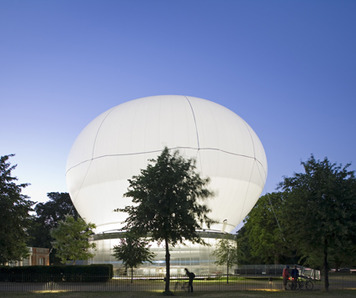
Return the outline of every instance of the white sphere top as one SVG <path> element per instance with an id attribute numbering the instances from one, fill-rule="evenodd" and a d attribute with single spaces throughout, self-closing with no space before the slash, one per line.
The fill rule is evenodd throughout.
<path id="1" fill-rule="evenodd" d="M 137 99 L 116 106 L 101 114 L 86 126 L 76 140 L 71 150 L 67 161 L 66 174 L 68 190 L 75 206 L 82 217 L 88 222 L 97 224 L 97 233 L 121 228 L 127 214 L 114 212 L 115 209 L 131 204 L 131 199 L 122 197 L 128 186 L 128 179 L 140 173 L 140 169 L 146 168 L 149 159 L 156 158 L 165 146 L 173 150 L 179 150 L 180 154 L 187 158 L 194 157 L 197 161 L 197 169 L 203 177 L 210 177 L 211 181 L 209 188 L 215 193 L 215 197 L 206 202 L 212 210 L 210 217 L 220 222 L 211 228 L 215 230 L 229 232 L 242 221 L 257 201 L 263 189 L 267 175 L 267 162 L 263 146 L 252 128 L 240 117 L 225 107 L 210 101 L 194 97 L 174 95 L 163 95 Z"/>

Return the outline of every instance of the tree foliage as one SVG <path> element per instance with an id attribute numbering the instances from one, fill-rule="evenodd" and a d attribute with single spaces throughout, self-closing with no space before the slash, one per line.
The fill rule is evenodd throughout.
<path id="1" fill-rule="evenodd" d="M 354 264 L 356 256 L 356 183 L 353 171 L 348 171 L 349 165 L 343 166 L 332 163 L 326 158 L 322 160 L 316 160 L 313 155 L 306 162 L 302 162 L 304 171 L 289 178 L 287 177 L 280 183 L 279 192 L 263 195 L 246 218 L 243 228 L 238 231 L 237 238 L 239 250 L 239 263 L 271 263 L 272 261 L 282 263 L 298 263 L 318 269 L 322 269 L 324 278 L 325 290 L 329 288 L 328 273 L 330 264 L 337 268 L 341 266 Z"/>
<path id="2" fill-rule="evenodd" d="M 186 240 L 190 240 L 194 243 L 205 243 L 197 232 L 205 224 L 209 227 L 213 221 L 208 217 L 209 209 L 203 202 L 213 194 L 206 187 L 209 181 L 209 178 L 203 179 L 196 171 L 195 160 L 191 159 L 186 160 L 176 151 L 171 155 L 167 147 L 165 148 L 156 160 L 151 160 L 146 169 L 142 169 L 140 175 L 136 176 L 129 180 L 129 187 L 124 196 L 132 198 L 133 205 L 117 210 L 128 213 L 128 217 L 125 221 L 125 225 L 123 229 L 131 231 L 139 235 L 146 235 L 149 233 L 153 240 L 165 243 L 166 257 L 166 279 L 165 292 L 169 294 L 170 268 L 170 262 L 169 245 L 173 246 Z"/>
<path id="3" fill-rule="evenodd" d="M 260 198 L 245 220 L 245 224 L 244 227 L 248 236 L 245 240 L 248 241 L 251 258 L 250 263 L 267 264 L 279 264 L 290 260 L 295 254 L 286 236 L 280 221 L 284 211 L 285 198 L 283 194 L 284 193 L 276 192 L 274 193 L 266 194 Z"/>
<path id="4" fill-rule="evenodd" d="M 12 176 L 12 171 L 16 168 L 16 164 L 12 166 L 8 161 L 13 155 L 0 156 L 0 240 L 0 264 L 4 264 L 10 261 L 20 260 L 28 255 L 28 250 L 26 244 L 28 237 L 27 229 L 28 229 L 31 222 L 30 219 L 31 217 L 29 213 L 32 209 L 33 202 L 28 199 L 28 197 L 22 194 L 22 189 L 26 187 L 29 184 L 17 184 L 16 182 L 17 178 Z"/>
<path id="5" fill-rule="evenodd" d="M 50 199 L 44 203 L 40 203 L 36 204 L 35 209 L 37 216 L 39 220 L 43 225 L 52 229 L 57 226 L 58 222 L 65 219 L 66 215 L 70 215 L 77 219 L 79 215 L 72 202 L 70 197 L 68 193 L 51 192 L 46 195 Z"/>
<path id="6" fill-rule="evenodd" d="M 120 239 L 120 245 L 114 246 L 113 251 L 114 251 L 113 255 L 117 260 L 122 260 L 124 265 L 126 269 L 129 268 L 131 269 L 131 284 L 133 281 L 133 268 L 137 267 L 145 262 L 152 262 L 155 255 L 153 252 L 151 252 L 148 246 L 148 241 L 130 232 L 126 232 L 123 238 Z"/>
<path id="7" fill-rule="evenodd" d="M 54 239 L 53 243 L 53 247 L 57 250 L 57 255 L 61 260 L 62 263 L 72 262 L 74 265 L 77 260 L 87 260 L 93 257 L 95 255 L 90 250 L 95 248 L 95 243 L 90 243 L 89 238 L 94 234 L 92 229 L 95 229 L 95 224 L 89 223 L 87 224 L 83 219 L 79 218 L 75 219 L 72 215 L 66 215 L 65 220 L 59 221 L 58 226 L 51 231 L 51 235 Z"/>
<path id="8" fill-rule="evenodd" d="M 236 238 L 237 245 L 238 249 L 237 252 L 238 264 L 261 264 L 261 261 L 252 256 L 251 253 L 252 248 L 249 242 L 249 236 L 246 227 L 246 222 L 248 222 L 248 219 L 246 219 L 245 224 L 237 231 Z"/>
<path id="9" fill-rule="evenodd" d="M 65 220 L 66 215 L 72 215 L 75 219 L 79 217 L 79 215 L 74 206 L 68 193 L 51 192 L 46 195 L 50 199 L 46 202 L 42 203 L 37 203 L 34 208 L 37 216 L 33 217 L 31 226 L 29 230 L 29 233 L 31 237 L 28 243 L 29 246 L 38 247 L 42 247 L 51 248 L 53 239 L 51 236 L 50 231 L 56 227 L 60 221 Z M 52 250 L 52 252 L 50 255 L 50 263 L 56 263 L 58 258 L 55 258 L 55 254 L 56 250 Z"/>
<path id="10" fill-rule="evenodd" d="M 341 251 L 346 252 L 344 247 L 354 247 L 356 230 L 356 183 L 353 171 L 348 170 L 349 164 L 343 167 L 330 162 L 327 158 L 320 161 L 311 156 L 307 162 L 301 162 L 304 169 L 304 173 L 297 173 L 292 177 L 284 179 L 280 186 L 286 196 L 284 217 L 282 221 L 288 235 L 306 258 L 310 258 L 323 269 L 325 290 L 328 290 L 329 284 L 328 277 L 330 253 L 336 254 Z"/>
<path id="11" fill-rule="evenodd" d="M 229 269 L 232 265 L 237 264 L 238 260 L 237 248 L 236 241 L 229 239 L 225 238 L 227 239 L 221 239 L 219 240 L 216 248 L 213 252 L 213 254 L 216 258 L 216 259 L 215 263 L 219 265 L 226 265 L 227 273 L 227 284 L 229 280 Z"/>

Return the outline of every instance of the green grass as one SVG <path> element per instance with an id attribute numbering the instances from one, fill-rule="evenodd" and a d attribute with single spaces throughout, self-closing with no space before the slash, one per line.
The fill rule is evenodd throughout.
<path id="1" fill-rule="evenodd" d="M 333 297 L 356 297 L 356 290 L 337 290 L 328 292 L 320 291 L 305 292 L 301 291 L 297 292 L 287 291 L 234 291 L 229 292 L 223 291 L 204 292 L 186 293 L 179 293 L 174 296 L 178 297 L 186 296 L 195 297 L 212 297 L 220 298 L 244 297 L 249 298 L 272 297 L 270 298 L 279 297 L 301 297 L 310 298 Z M 91 298 L 102 297 L 106 298 L 123 297 L 166 297 L 160 292 L 152 292 L 146 291 L 144 292 L 73 292 L 51 293 L 36 293 L 26 292 L 18 293 L 0 292 L 0 296 L 6 298 L 18 298 L 22 297 L 49 298 Z"/>
<path id="2" fill-rule="evenodd" d="M 270 290 L 267 289 L 268 278 L 234 277 L 229 278 L 229 283 L 227 286 L 225 277 L 218 279 L 197 279 L 194 281 L 195 293 L 187 293 L 182 291 L 178 291 L 173 294 L 178 297 L 188 296 L 195 297 L 219 297 L 223 298 L 242 297 L 250 298 L 269 297 L 274 298 L 291 297 L 319 298 L 340 297 L 356 297 L 356 276 L 352 275 L 344 276 L 331 276 L 330 285 L 332 289 L 328 292 L 322 291 L 322 282 L 315 282 L 315 286 L 313 291 L 284 291 L 280 290 L 282 287 L 281 278 L 278 277 L 272 278 Z M 60 292 L 49 291 L 45 292 L 0 292 L 0 297 L 9 298 L 21 297 L 50 298 L 77 298 L 86 297 L 91 298 L 102 297 L 106 298 L 123 297 L 165 297 L 162 293 L 164 286 L 163 280 L 135 280 L 132 285 L 129 280 L 112 280 L 111 282 L 103 285 L 102 291 L 97 291 L 101 288 L 93 288 L 93 292 L 86 289 L 87 293 L 73 286 L 72 291 Z M 176 280 L 171 280 L 170 287 L 173 291 Z M 242 286 L 247 284 L 247 289 Z M 180 280 L 181 283 L 187 280 Z"/>

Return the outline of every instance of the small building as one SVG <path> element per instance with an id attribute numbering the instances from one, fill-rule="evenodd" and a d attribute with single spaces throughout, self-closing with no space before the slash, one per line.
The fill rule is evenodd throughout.
<path id="1" fill-rule="evenodd" d="M 30 254 L 28 258 L 29 260 L 29 266 L 41 265 L 45 266 L 49 266 L 49 256 L 50 252 L 49 248 L 44 248 L 30 247 L 29 250 L 30 250 Z"/>
<path id="2" fill-rule="evenodd" d="M 23 259 L 24 260 L 11 262 L 8 264 L 11 266 L 49 266 L 50 262 L 49 261 L 50 248 L 47 248 L 28 247 L 29 251 L 29 253 L 28 257 Z"/>

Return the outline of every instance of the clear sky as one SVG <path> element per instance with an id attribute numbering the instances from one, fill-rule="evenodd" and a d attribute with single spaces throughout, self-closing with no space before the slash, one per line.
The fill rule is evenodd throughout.
<path id="1" fill-rule="evenodd" d="M 351 170 L 356 167 L 356 1 L 328 0 L 263 1 L 217 0 L 142 0 L 40 0 L 0 0 L 0 155 L 17 154 L 10 162 L 18 165 L 14 173 L 20 181 L 32 184 L 24 191 L 35 201 L 46 201 L 48 192 L 66 192 L 65 169 L 67 156 L 76 137 L 87 124 L 99 114 L 114 106 L 129 100 L 152 95 L 177 94 L 201 97 L 218 103 L 232 110 L 249 123 L 263 143 L 267 156 L 269 171 L 264 193 L 274 191 L 283 176 L 290 176 L 302 170 L 300 164 L 314 154 L 317 159 L 328 157 L 330 161 L 343 164 L 352 163 Z"/>

